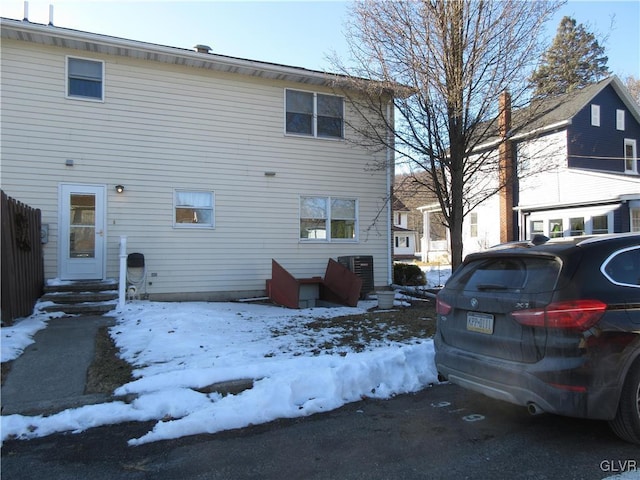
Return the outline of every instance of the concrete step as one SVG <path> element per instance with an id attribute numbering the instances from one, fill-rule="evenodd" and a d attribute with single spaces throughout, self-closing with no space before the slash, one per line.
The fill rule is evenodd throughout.
<path id="1" fill-rule="evenodd" d="M 71 314 L 100 315 L 115 309 L 117 305 L 118 295 L 118 284 L 113 280 L 105 281 L 80 281 L 48 282 L 44 289 L 45 293 L 40 302 L 49 302 L 53 304 L 45 306 L 42 310 L 50 313 L 59 312 Z"/>
<path id="2" fill-rule="evenodd" d="M 94 292 L 112 290 L 118 290 L 118 283 L 114 280 L 107 280 L 105 281 L 72 281 L 48 282 L 44 287 L 44 293 L 69 292 Z"/>
<path id="3" fill-rule="evenodd" d="M 115 309 L 117 305 L 117 302 L 102 302 L 98 303 L 88 302 L 86 303 L 56 304 L 46 306 L 42 308 L 42 310 L 50 313 L 61 312 L 67 314 L 100 315 L 106 313 Z"/>
<path id="4" fill-rule="evenodd" d="M 110 291 L 96 292 L 55 292 L 47 293 L 41 297 L 41 301 L 67 304 L 72 303 L 81 303 L 94 302 L 92 303 L 104 302 L 118 299 L 118 290 L 108 290 Z"/>

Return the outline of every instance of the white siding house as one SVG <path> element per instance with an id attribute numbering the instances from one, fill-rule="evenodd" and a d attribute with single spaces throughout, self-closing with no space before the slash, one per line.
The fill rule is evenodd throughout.
<path id="1" fill-rule="evenodd" d="M 146 258 L 149 298 L 217 300 L 264 294 L 265 282 L 271 275 L 272 258 L 297 277 L 323 276 L 329 258 L 348 255 L 373 255 L 375 285 L 391 284 L 389 187 L 393 172 L 366 168 L 374 162 L 384 161 L 387 152 L 375 154 L 349 143 L 352 133 L 346 125 L 353 119 L 346 97 L 332 87 L 335 76 L 316 71 L 146 43 L 2 18 L 1 81 L 2 122 L 1 187 L 10 196 L 42 211 L 42 222 L 49 230 L 43 241 L 46 280 L 103 279 L 119 277 L 119 238 L 127 236 L 128 252 L 141 252 Z"/>
<path id="2" fill-rule="evenodd" d="M 416 260 L 416 231 L 409 228 L 409 210 L 399 199 L 394 199 L 393 204 L 393 242 L 394 260 Z"/>

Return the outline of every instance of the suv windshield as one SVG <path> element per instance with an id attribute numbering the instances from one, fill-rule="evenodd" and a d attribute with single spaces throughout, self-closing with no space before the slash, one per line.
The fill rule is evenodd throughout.
<path id="1" fill-rule="evenodd" d="M 555 259 L 524 256 L 520 257 L 501 257 L 486 259 L 479 259 L 464 266 L 458 274 L 451 278 L 450 287 L 463 290 L 467 292 L 492 291 L 509 291 L 532 294 L 546 292 L 554 289 L 561 266 L 560 262 Z"/>

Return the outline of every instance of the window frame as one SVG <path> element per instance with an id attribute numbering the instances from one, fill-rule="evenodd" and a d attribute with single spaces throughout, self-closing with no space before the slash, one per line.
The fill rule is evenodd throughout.
<path id="1" fill-rule="evenodd" d="M 105 61 L 90 58 L 67 55 L 65 58 L 65 98 L 73 100 L 89 101 L 91 102 L 104 103 L 105 95 Z M 70 60 L 78 60 L 80 61 L 96 63 L 100 64 L 101 69 L 100 88 L 100 97 L 72 94 L 70 92 L 71 83 L 70 80 Z"/>
<path id="2" fill-rule="evenodd" d="M 348 196 L 310 195 L 300 195 L 298 204 L 299 208 L 298 217 L 298 240 L 302 243 L 359 243 L 359 202 L 357 198 Z M 301 235 L 302 230 L 301 227 L 303 219 L 312 219 L 315 217 L 302 217 L 302 203 L 303 199 L 324 199 L 326 207 L 324 219 L 325 225 L 325 238 L 306 238 Z M 332 235 L 332 222 L 334 218 L 332 215 L 332 200 L 345 200 L 354 202 L 354 238 L 334 238 Z M 334 219 L 348 221 L 352 219 L 336 218 Z"/>
<path id="3" fill-rule="evenodd" d="M 327 140 L 341 141 L 345 139 L 345 97 L 328 93 L 288 88 L 284 88 L 284 125 L 283 127 L 285 136 L 290 136 L 312 138 Z M 289 111 L 287 108 L 287 92 L 295 92 L 312 95 L 311 133 L 289 131 L 287 118 Z M 333 97 L 341 100 L 341 117 L 331 117 L 334 118 L 340 118 L 341 121 L 340 136 L 336 136 L 320 134 L 318 130 L 318 118 L 325 116 L 319 115 L 318 100 L 319 97 Z"/>
<path id="4" fill-rule="evenodd" d="M 469 232 L 470 238 L 478 238 L 478 213 L 476 212 L 470 212 L 469 217 Z"/>
<path id="5" fill-rule="evenodd" d="M 208 190 L 191 189 L 185 188 L 175 188 L 173 191 L 173 209 L 172 213 L 173 217 L 173 228 L 178 229 L 215 229 L 215 192 Z M 178 206 L 177 198 L 179 193 L 200 194 L 209 194 L 211 202 L 210 211 L 211 209 L 211 223 L 195 223 L 177 222 L 176 218 L 177 208 L 187 208 Z M 207 207 L 190 207 L 194 209 L 210 209 Z"/>
<path id="6" fill-rule="evenodd" d="M 595 127 L 599 127 L 601 126 L 600 111 L 600 105 L 596 104 L 591 104 L 591 125 Z"/>
<path id="7" fill-rule="evenodd" d="M 616 129 L 619 131 L 624 131 L 625 129 L 625 110 L 621 109 L 617 109 L 616 112 Z"/>
<path id="8" fill-rule="evenodd" d="M 624 163 L 624 174 L 637 174 L 638 172 L 637 144 L 635 139 L 624 138 L 624 143 L 623 151 Z M 629 145 L 632 149 L 632 156 L 627 158 L 627 148 Z M 630 170 L 628 167 L 628 163 L 630 160 L 632 164 Z"/>
<path id="9" fill-rule="evenodd" d="M 640 207 L 631 207 L 629 211 L 630 232 L 640 232 Z"/>

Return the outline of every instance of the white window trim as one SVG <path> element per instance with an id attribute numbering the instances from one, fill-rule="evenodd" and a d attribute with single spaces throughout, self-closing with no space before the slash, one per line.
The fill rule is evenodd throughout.
<path id="1" fill-rule="evenodd" d="M 98 103 L 104 103 L 105 97 L 105 77 L 106 73 L 104 61 L 92 58 L 80 57 L 79 56 L 67 55 L 65 58 L 65 98 L 72 100 L 86 101 Z M 102 64 L 101 93 L 101 98 L 88 97 L 73 95 L 69 95 L 69 59 L 74 59 L 100 63 Z"/>
<path id="2" fill-rule="evenodd" d="M 585 208 L 565 210 L 555 210 L 536 213 L 530 215 L 527 234 L 529 240 L 532 236 L 531 227 L 532 222 L 537 221 L 543 221 L 544 235 L 552 239 L 549 229 L 549 224 L 551 220 L 561 220 L 563 227 L 562 237 L 570 237 L 570 218 L 584 218 L 584 231 L 583 235 L 593 235 L 593 217 L 607 216 L 607 223 L 608 233 L 614 233 L 614 213 L 611 207 L 585 207 Z"/>
<path id="3" fill-rule="evenodd" d="M 329 93 L 319 92 L 299 89 L 285 88 L 284 91 L 284 104 L 283 108 L 284 114 L 284 120 L 283 131 L 285 136 L 308 138 L 312 138 L 331 141 L 344 141 L 345 137 L 345 97 Z M 312 134 L 307 134 L 291 132 L 287 132 L 287 91 L 294 91 L 313 94 Z M 342 131 L 340 137 L 319 136 L 317 132 L 317 110 L 318 112 L 317 100 L 318 94 L 328 96 L 338 97 L 342 99 Z"/>
<path id="4" fill-rule="evenodd" d="M 300 225 L 301 215 L 300 205 L 303 198 L 323 198 L 327 200 L 327 205 L 326 232 L 327 238 L 301 238 L 300 236 L 299 227 L 298 230 L 298 239 L 300 243 L 359 243 L 359 203 L 358 199 L 354 197 L 334 195 L 335 196 L 321 195 L 306 195 L 300 195 L 298 201 L 298 228 Z M 355 202 L 355 224 L 354 228 L 355 234 L 355 238 L 344 239 L 331 237 L 331 203 L 332 199 L 351 200 Z"/>
<path id="5" fill-rule="evenodd" d="M 215 192 L 207 190 L 192 189 L 184 188 L 177 188 L 173 190 L 173 208 L 172 212 L 173 220 L 173 229 L 215 229 L 215 209 L 216 203 L 215 196 Z M 176 222 L 176 192 L 193 193 L 206 193 L 211 195 L 211 207 L 212 213 L 211 220 L 211 224 L 189 223 L 180 223 Z"/>
<path id="6" fill-rule="evenodd" d="M 624 131 L 625 129 L 625 110 L 617 109 L 616 112 L 616 129 L 620 131 Z"/>
<path id="7" fill-rule="evenodd" d="M 591 104 L 591 125 L 593 126 L 600 127 L 600 106 L 595 104 Z"/>
<path id="8" fill-rule="evenodd" d="M 624 148 L 623 152 L 625 173 L 630 174 L 638 174 L 638 163 L 637 148 L 637 144 L 635 139 L 624 139 Z M 627 169 L 627 165 L 626 148 L 628 145 L 632 146 L 633 152 L 633 156 L 632 160 L 633 168 L 631 169 Z"/>

